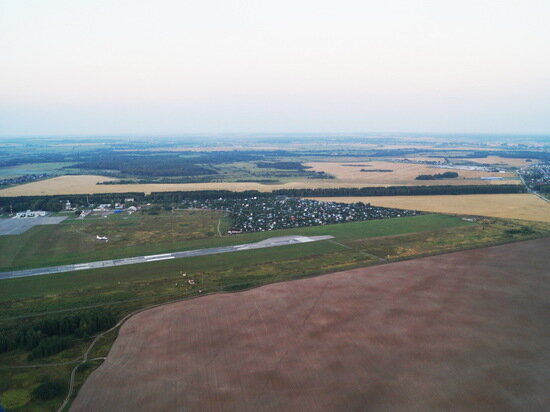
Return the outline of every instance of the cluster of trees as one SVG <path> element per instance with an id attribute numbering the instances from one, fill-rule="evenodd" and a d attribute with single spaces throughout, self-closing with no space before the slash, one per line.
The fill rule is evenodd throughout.
<path id="1" fill-rule="evenodd" d="M 516 229 L 511 229 L 505 230 L 505 233 L 509 235 L 513 235 L 518 234 L 527 235 L 532 234 L 535 232 L 532 228 L 525 226 L 520 227 L 522 228 Z"/>
<path id="2" fill-rule="evenodd" d="M 72 346 L 73 341 L 70 337 L 62 336 L 54 336 L 41 339 L 37 346 L 32 349 L 28 357 L 28 360 L 32 360 L 45 357 L 56 354 Z"/>
<path id="3" fill-rule="evenodd" d="M 420 175 L 415 178 L 417 180 L 435 180 L 444 179 L 457 178 L 459 173 L 455 172 L 445 172 L 443 173 L 430 175 L 426 174 L 424 175 Z"/>
<path id="4" fill-rule="evenodd" d="M 550 184 L 542 184 L 534 186 L 534 189 L 541 192 L 545 194 L 550 194 Z"/>
<path id="5" fill-rule="evenodd" d="M 90 336 L 113 327 L 116 323 L 116 318 L 112 312 L 105 310 L 96 310 L 87 312 L 60 317 L 44 319 L 33 323 L 29 325 L 21 325 L 10 331 L 4 332 L 0 335 L 0 353 L 16 349 L 22 349 L 30 352 L 29 357 L 30 360 L 52 355 L 72 346 L 76 339 Z"/>

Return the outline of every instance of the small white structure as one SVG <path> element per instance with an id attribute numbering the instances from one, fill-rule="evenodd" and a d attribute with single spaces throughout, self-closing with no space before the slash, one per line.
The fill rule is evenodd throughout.
<path id="1" fill-rule="evenodd" d="M 138 210 L 137 207 L 133 206 L 131 206 L 126 209 L 130 212 L 136 212 Z"/>
<path id="2" fill-rule="evenodd" d="M 96 239 L 99 240 L 105 241 L 108 242 L 108 237 L 106 236 L 102 236 L 96 235 Z"/>

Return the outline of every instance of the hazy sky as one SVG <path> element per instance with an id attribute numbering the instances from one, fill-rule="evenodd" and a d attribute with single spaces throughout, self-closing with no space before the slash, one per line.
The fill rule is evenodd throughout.
<path id="1" fill-rule="evenodd" d="M 110 134 L 133 133 L 387 131 L 550 133 L 550 0 L 432 0 L 327 1 L 323 0 L 192 0 L 109 1 L 89 0 L 0 0 L 0 135 Z"/>

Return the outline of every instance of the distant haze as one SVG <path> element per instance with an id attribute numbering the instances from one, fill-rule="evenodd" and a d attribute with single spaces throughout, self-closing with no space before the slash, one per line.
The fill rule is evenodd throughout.
<path id="1" fill-rule="evenodd" d="M 0 11 L 0 136 L 140 133 L 307 132 L 411 131 L 493 133 L 550 133 L 550 0 L 421 1 L 417 0 L 360 1 L 288 0 L 270 1 L 218 0 L 176 1 L 22 0 L 1 2 Z"/>

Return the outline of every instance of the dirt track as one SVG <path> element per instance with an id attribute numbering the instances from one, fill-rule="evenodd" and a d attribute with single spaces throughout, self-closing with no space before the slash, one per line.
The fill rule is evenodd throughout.
<path id="1" fill-rule="evenodd" d="M 71 411 L 118 411 L 125 410 L 168 411 L 192 410 L 285 411 L 401 410 L 406 411 L 445 410 L 547 410 L 550 405 L 548 386 L 550 379 L 550 277 L 547 264 L 550 238 L 347 271 L 298 281 L 275 284 L 236 294 L 220 294 L 154 308 L 132 317 L 124 326 L 105 363 L 91 375 L 77 396 Z"/>

